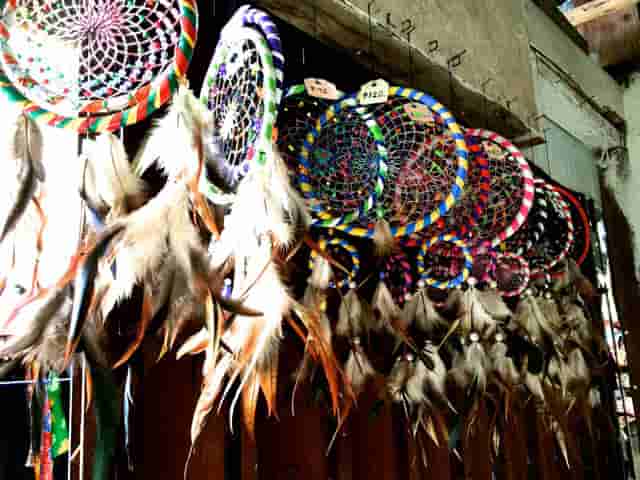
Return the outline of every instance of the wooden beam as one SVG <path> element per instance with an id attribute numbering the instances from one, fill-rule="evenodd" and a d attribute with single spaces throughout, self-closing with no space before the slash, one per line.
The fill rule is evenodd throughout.
<path id="1" fill-rule="evenodd" d="M 575 26 L 580 25 L 617 11 L 634 6 L 640 2 L 640 0 L 593 0 L 569 11 L 566 14 L 567 19 Z"/>

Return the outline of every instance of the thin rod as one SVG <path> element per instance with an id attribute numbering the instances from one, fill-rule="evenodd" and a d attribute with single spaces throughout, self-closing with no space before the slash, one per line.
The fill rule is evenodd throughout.
<path id="1" fill-rule="evenodd" d="M 73 430 L 73 412 L 74 390 L 73 386 L 74 384 L 73 380 L 75 371 L 74 366 L 75 361 L 72 357 L 69 367 L 69 374 L 70 378 L 69 389 L 69 402 L 68 425 L 68 442 L 69 448 L 67 456 L 67 480 L 72 480 L 72 470 L 73 436 L 72 438 Z"/>
<path id="2" fill-rule="evenodd" d="M 80 443 L 79 441 L 80 455 L 79 467 L 80 469 L 79 476 L 80 480 L 84 480 L 84 464 L 85 450 L 84 446 L 85 426 L 86 394 L 86 358 L 83 356 L 81 372 L 81 400 L 80 423 Z"/>
<path id="3" fill-rule="evenodd" d="M 0 386 L 10 386 L 29 385 L 38 383 L 43 384 L 48 384 L 52 382 L 48 380 L 13 380 L 11 381 L 0 381 Z M 68 378 L 62 378 L 57 380 L 59 382 L 68 382 L 71 380 Z"/>

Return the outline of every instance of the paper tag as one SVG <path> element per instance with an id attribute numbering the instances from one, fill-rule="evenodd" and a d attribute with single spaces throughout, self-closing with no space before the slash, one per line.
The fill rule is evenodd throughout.
<path id="1" fill-rule="evenodd" d="M 361 88 L 358 94 L 358 102 L 363 105 L 368 105 L 382 103 L 386 102 L 388 100 L 389 90 L 389 85 L 384 79 L 378 79 L 366 83 Z"/>
<path id="2" fill-rule="evenodd" d="M 309 78 L 304 80 L 305 91 L 310 95 L 314 97 L 333 101 L 338 100 L 340 96 L 336 87 L 335 84 L 323 79 Z"/>
<path id="3" fill-rule="evenodd" d="M 434 115 L 428 107 L 420 103 L 411 102 L 404 105 L 404 109 L 410 119 L 417 123 L 421 123 L 425 124 L 434 125 L 435 121 Z"/>

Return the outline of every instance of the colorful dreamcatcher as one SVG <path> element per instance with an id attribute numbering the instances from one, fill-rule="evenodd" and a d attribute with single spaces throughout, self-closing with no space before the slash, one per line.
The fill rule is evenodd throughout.
<path id="1" fill-rule="evenodd" d="M 272 150 L 275 123 L 282 94 L 282 84 L 284 59 L 276 26 L 265 13 L 245 5 L 237 11 L 222 31 L 206 76 L 200 96 L 213 115 L 214 134 L 220 139 L 226 171 L 225 176 L 232 179 L 230 183 L 234 187 L 246 176 L 254 165 L 264 166 Z M 211 184 L 207 184 L 204 194 L 220 199 L 220 191 Z"/>
<path id="2" fill-rule="evenodd" d="M 566 257 L 572 247 L 574 239 L 573 228 L 573 223 L 569 206 L 552 186 L 540 179 L 535 179 L 535 185 L 536 189 L 534 205 L 528 218 L 520 230 L 504 243 L 505 251 L 511 252 L 523 257 L 529 264 L 532 277 L 547 276 L 555 265 Z"/>
<path id="3" fill-rule="evenodd" d="M 280 152 L 290 170 L 291 175 L 295 176 L 295 172 L 298 168 L 298 153 L 309 131 L 313 128 L 318 116 L 328 108 L 333 100 L 337 100 L 345 94 L 337 90 L 334 86 L 323 80 L 317 79 L 306 79 L 304 84 L 294 85 L 288 89 L 282 101 L 281 110 L 278 117 L 278 136 L 277 143 Z"/>
<path id="4" fill-rule="evenodd" d="M 419 285 L 442 289 L 449 289 L 457 287 L 467 280 L 471 272 L 473 264 L 473 258 L 471 250 L 466 242 L 450 234 L 442 234 L 422 243 L 416 260 L 418 272 L 420 276 Z M 442 244 L 448 244 L 456 248 L 447 248 Z M 435 248 L 436 252 L 432 253 Z"/>
<path id="5" fill-rule="evenodd" d="M 0 88 L 30 116 L 49 125 L 75 130 L 81 133 L 114 131 L 142 120 L 166 103 L 185 76 L 195 44 L 197 31 L 197 10 L 194 0 L 100 0 L 78 1 L 68 0 L 50 1 L 22 0 L 6 2 L 2 0 L 0 5 L 3 15 L 0 24 Z"/>
<path id="6" fill-rule="evenodd" d="M 382 222 L 388 225 L 388 236 L 402 237 L 424 229 L 448 211 L 461 195 L 467 175 L 467 148 L 460 128 L 446 108 L 430 96 L 416 90 L 399 87 L 390 87 L 381 92 L 372 92 L 364 86 L 360 93 L 347 96 L 334 104 L 321 115 L 302 146 L 299 156 L 299 186 L 310 204 L 316 218 L 315 225 L 333 227 L 352 235 L 374 239 Z M 431 167 L 429 141 L 433 127 L 449 134 L 454 150 L 452 162 L 444 168 Z M 389 126 L 383 120 L 382 127 L 377 120 L 388 112 Z M 409 116 L 420 118 L 423 123 L 404 121 Z M 366 95 L 379 99 L 373 102 Z M 386 137 L 385 130 L 392 136 Z"/>
<path id="7" fill-rule="evenodd" d="M 507 140 L 494 132 L 481 129 L 470 129 L 465 131 L 465 139 L 469 148 L 469 176 L 467 186 L 461 198 L 447 214 L 420 235 L 428 238 L 443 231 L 451 233 L 469 244 L 474 258 L 473 278 L 482 283 L 493 283 L 497 257 L 496 247 L 516 232 L 526 220 L 532 207 L 534 195 L 534 180 L 529 166 L 521 152 Z M 463 263 L 463 256 L 459 247 L 451 244 L 439 244 L 436 248 L 441 257 L 450 257 L 452 267 L 459 266 Z M 450 271 L 450 275 L 456 272 Z"/>

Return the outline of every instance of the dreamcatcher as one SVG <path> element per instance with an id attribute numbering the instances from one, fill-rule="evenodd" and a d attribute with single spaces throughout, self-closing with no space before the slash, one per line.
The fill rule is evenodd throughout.
<path id="1" fill-rule="evenodd" d="M 282 107 L 278 119 L 278 136 L 277 145 L 290 170 L 293 177 L 298 167 L 297 156 L 307 134 L 312 128 L 318 116 L 328 108 L 332 100 L 338 100 L 344 94 L 338 91 L 324 80 L 314 79 L 304 80 L 309 86 L 302 84 L 292 86 L 287 91 L 282 101 Z"/>
<path id="2" fill-rule="evenodd" d="M 350 95 L 337 102 L 321 115 L 302 147 L 299 157 L 299 186 L 316 216 L 315 225 L 334 227 L 351 235 L 372 238 L 381 251 L 387 251 L 394 237 L 403 237 L 423 229 L 434 222 L 450 209 L 462 193 L 467 171 L 467 149 L 460 129 L 446 108 L 429 96 L 416 90 L 394 87 L 372 92 L 366 85 L 358 95 Z M 426 154 L 433 127 L 448 133 L 455 152 L 453 164 L 437 168 Z M 423 123 L 405 121 L 408 116 L 422 119 Z M 387 112 L 396 112 L 385 116 L 388 121 L 377 122 Z M 385 85 L 383 81 L 376 81 L 369 85 Z M 392 137 L 385 137 L 384 131 L 390 133 Z M 407 181 L 398 181 L 398 175 Z M 393 192 L 396 184 L 400 190 Z"/>
<path id="3" fill-rule="evenodd" d="M 435 235 L 440 231 L 449 231 L 459 238 L 465 239 L 472 247 L 474 262 L 473 276 L 480 283 L 491 283 L 495 280 L 493 276 L 497 254 L 495 249 L 502 241 L 515 233 L 525 221 L 532 207 L 534 195 L 534 185 L 532 173 L 521 152 L 507 140 L 492 131 L 478 129 L 465 130 L 465 139 L 469 147 L 470 157 L 469 183 L 462 197 L 447 215 L 427 230 L 424 236 Z M 461 260 L 460 250 L 450 245 L 442 244 L 440 250 L 453 249 L 448 256 Z"/>
<path id="4" fill-rule="evenodd" d="M 566 189 L 554 184 L 553 187 L 559 193 L 570 209 L 570 216 L 572 220 L 574 232 L 574 241 L 568 256 L 574 259 L 578 266 L 582 265 L 589 253 L 591 242 L 591 228 L 588 216 L 580 202 L 573 194 Z"/>
<path id="5" fill-rule="evenodd" d="M 85 132 L 100 132 L 113 131 L 141 120 L 166 103 L 184 78 L 195 45 L 197 29 L 197 10 L 193 0 L 112 0 L 42 2 L 35 0 L 20 0 L 1 4 L 5 11 L 0 26 L 1 73 L 0 88 L 29 115 L 50 125 Z"/>
<path id="6" fill-rule="evenodd" d="M 536 197 L 532 211 L 523 227 L 513 236 L 505 242 L 506 250 L 521 256 L 529 263 L 532 277 L 544 276 L 548 277 L 552 268 L 559 262 L 566 257 L 573 244 L 573 223 L 569 207 L 557 191 L 543 180 L 535 179 Z"/>
<path id="7" fill-rule="evenodd" d="M 254 165 L 264 167 L 272 153 L 272 145 L 279 104 L 282 96 L 282 84 L 284 59 L 276 26 L 264 12 L 245 6 L 239 9 L 222 31 L 206 76 L 200 96 L 213 115 L 213 134 L 221 145 L 221 156 L 223 164 L 218 166 L 232 191 L 236 189 L 240 180 L 246 176 Z M 215 186 L 208 182 L 203 186 L 205 194 L 218 203 L 230 203 Z"/>
<path id="8" fill-rule="evenodd" d="M 423 242 L 416 260 L 420 279 L 419 285 L 427 286 L 439 289 L 449 289 L 457 287 L 467 280 L 470 274 L 473 263 L 473 258 L 470 249 L 466 243 L 452 235 L 443 234 L 439 236 Z M 451 260 L 445 265 L 442 263 L 433 261 L 430 251 L 433 247 L 437 248 L 441 247 L 441 242 L 450 244 L 459 249 L 460 255 L 450 255 L 446 254 L 439 256 Z M 457 266 L 458 258 L 462 258 L 462 265 Z M 446 252 L 452 251 L 447 248 Z"/>

